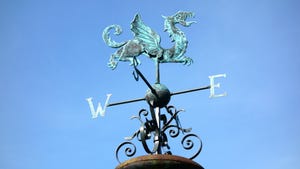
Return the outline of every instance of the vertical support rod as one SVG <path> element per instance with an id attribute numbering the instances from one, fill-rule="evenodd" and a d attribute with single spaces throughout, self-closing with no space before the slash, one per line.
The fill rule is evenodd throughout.
<path id="1" fill-rule="evenodd" d="M 161 145 L 162 144 L 161 141 L 162 141 L 161 138 L 161 129 L 160 114 L 160 109 L 161 108 L 157 107 L 155 109 L 155 119 L 157 124 L 156 135 L 158 138 L 156 138 L 157 140 L 155 141 L 158 141 L 158 145 L 157 152 L 155 153 L 159 154 L 162 154 Z"/>
<path id="2" fill-rule="evenodd" d="M 159 64 L 160 64 L 158 60 L 156 62 L 156 84 L 160 84 L 160 69 Z"/>
<path id="3" fill-rule="evenodd" d="M 153 143 L 154 141 L 154 145 L 152 153 L 155 154 L 160 154 L 162 153 L 161 144 L 161 132 L 160 115 L 160 109 L 159 107 L 155 107 L 151 106 L 151 104 L 150 103 L 150 108 L 152 120 L 155 126 L 155 133 Z"/>

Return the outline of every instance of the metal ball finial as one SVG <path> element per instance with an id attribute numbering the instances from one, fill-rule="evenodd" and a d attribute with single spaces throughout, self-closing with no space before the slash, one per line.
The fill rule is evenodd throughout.
<path id="1" fill-rule="evenodd" d="M 148 103 L 149 104 L 153 107 L 157 107 L 162 108 L 166 106 L 169 102 L 171 98 L 171 94 L 169 90 L 165 85 L 158 83 L 157 83 L 152 86 L 152 88 L 156 91 L 154 92 L 153 92 L 149 89 L 146 94 L 146 97 L 145 97 Z"/>

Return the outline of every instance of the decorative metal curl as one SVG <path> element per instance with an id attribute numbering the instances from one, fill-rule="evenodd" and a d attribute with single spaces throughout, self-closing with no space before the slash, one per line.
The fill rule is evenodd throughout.
<path id="1" fill-rule="evenodd" d="M 165 127 L 162 131 L 163 132 L 168 131 L 166 130 L 170 129 L 169 132 L 170 137 L 174 138 L 178 136 L 180 132 L 179 132 L 181 128 L 179 126 L 175 125 L 169 125 Z M 174 128 L 176 129 L 173 129 Z"/>
<path id="2" fill-rule="evenodd" d="M 179 118 L 178 113 L 179 115 L 179 113 L 184 111 L 184 109 L 177 110 L 174 106 L 169 106 L 165 109 L 167 109 L 167 111 L 171 116 L 171 117 L 168 122 L 165 122 L 167 123 L 163 126 L 169 128 L 169 124 L 175 119 L 176 125 L 177 126 L 179 130 L 181 130 L 183 134 L 190 132 L 193 129 L 191 128 L 186 129 L 182 128 Z M 162 129 L 165 130 L 167 129 Z M 176 135 L 175 137 L 177 137 Z"/>
<path id="3" fill-rule="evenodd" d="M 202 141 L 197 135 L 193 134 L 188 134 L 191 130 L 191 128 L 186 129 L 182 128 L 180 123 L 178 114 L 183 111 L 182 109 L 178 110 L 173 106 L 167 106 L 166 109 L 167 113 L 163 113 L 159 115 L 159 120 L 162 126 L 158 127 L 152 112 L 151 113 L 151 117 L 149 111 L 145 109 L 141 109 L 138 114 L 138 116 L 134 116 L 130 119 L 138 119 L 140 122 L 140 126 L 138 130 L 130 137 L 126 137 L 127 142 L 122 143 L 117 149 L 116 154 L 117 160 L 120 162 L 118 155 L 121 147 L 127 146 L 125 149 L 125 153 L 127 157 L 131 157 L 131 156 L 135 155 L 136 149 L 135 145 L 129 141 L 136 137 L 138 141 L 140 141 L 146 153 L 151 154 L 160 153 L 168 154 L 172 154 L 171 149 L 168 142 L 168 136 L 172 138 L 177 138 L 182 132 L 183 136 L 181 142 L 183 149 L 187 150 L 191 150 L 195 148 L 195 145 L 200 145 L 199 149 L 196 150 L 196 153 L 189 159 L 193 159 L 198 156 L 202 149 Z M 193 137 L 199 140 L 200 144 L 195 144 L 194 139 L 191 138 Z M 154 144 L 151 146 L 148 145 L 151 138 Z M 133 148 L 128 147 L 133 145 Z"/>
<path id="4" fill-rule="evenodd" d="M 140 140 L 142 143 L 143 147 L 146 152 L 146 153 L 151 154 L 155 153 L 156 152 L 158 147 L 154 145 L 154 146 L 152 150 L 152 152 L 150 149 L 147 143 L 147 139 L 148 140 L 152 138 L 152 135 L 148 128 L 144 126 L 143 126 L 139 128 L 141 129 L 140 130 L 139 132 L 141 140 Z"/>
<path id="5" fill-rule="evenodd" d="M 140 128 L 130 137 L 125 137 L 125 139 L 130 141 L 131 140 L 136 137 L 137 137 L 138 141 L 142 142 L 143 147 L 147 154 L 152 154 L 156 152 L 158 147 L 156 146 L 155 145 L 151 151 L 147 143 L 147 140 L 151 139 L 154 136 L 152 135 L 155 129 L 155 125 L 153 121 L 154 120 L 148 120 L 147 117 L 149 114 L 149 112 L 145 109 L 141 109 L 139 112 L 139 116 L 134 116 L 130 119 L 138 119 L 140 122 Z M 145 123 L 143 120 L 141 119 L 145 119 Z"/>
<path id="6" fill-rule="evenodd" d="M 139 117 L 141 118 L 143 114 L 144 117 L 148 116 L 149 112 L 145 109 L 141 109 L 139 112 Z"/>
<path id="7" fill-rule="evenodd" d="M 122 142 L 124 143 L 120 144 L 116 150 L 116 158 L 119 163 L 121 163 L 119 159 L 119 152 L 122 147 L 126 146 L 124 152 L 127 157 L 131 157 L 135 155 L 136 151 L 136 147 L 133 143 L 129 142 Z M 134 148 L 129 147 L 130 145 Z"/>
<path id="8" fill-rule="evenodd" d="M 193 134 L 188 134 L 182 138 L 181 143 L 182 145 L 185 150 L 190 150 L 194 147 L 194 143 L 193 140 L 190 139 L 191 137 L 195 137 L 199 140 L 200 144 L 200 146 L 196 153 L 191 157 L 189 158 L 192 159 L 193 159 L 199 155 L 202 149 L 202 141 L 197 135 Z"/>

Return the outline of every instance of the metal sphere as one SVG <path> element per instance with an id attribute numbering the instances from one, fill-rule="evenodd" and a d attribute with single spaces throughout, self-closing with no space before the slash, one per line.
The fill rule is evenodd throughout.
<path id="1" fill-rule="evenodd" d="M 153 107 L 157 107 L 161 108 L 166 106 L 169 102 L 171 97 L 171 94 L 169 90 L 165 85 L 161 84 L 157 83 L 159 84 L 155 84 L 151 87 L 155 90 L 155 93 L 151 93 L 153 92 L 149 89 L 148 90 L 145 97 L 148 103 L 149 104 Z"/>

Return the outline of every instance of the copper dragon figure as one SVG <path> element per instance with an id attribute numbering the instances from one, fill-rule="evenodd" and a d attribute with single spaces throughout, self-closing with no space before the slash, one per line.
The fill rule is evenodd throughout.
<path id="1" fill-rule="evenodd" d="M 194 14 L 192 12 L 188 12 L 178 11 L 175 15 L 163 17 L 165 19 L 164 24 L 164 31 L 168 32 L 169 36 L 174 44 L 172 48 L 166 49 L 160 46 L 160 36 L 149 27 L 142 22 L 140 14 L 136 14 L 133 21 L 131 23 L 131 30 L 134 35 L 134 39 L 123 42 L 117 42 L 113 41 L 110 37 L 110 30 L 113 29 L 115 30 L 114 34 L 119 36 L 122 32 L 122 28 L 118 25 L 111 25 L 105 28 L 103 32 L 102 37 L 105 43 L 109 46 L 113 48 L 119 48 L 116 52 L 112 54 L 109 60 L 108 66 L 113 69 L 116 68 L 119 61 L 128 61 L 132 65 L 136 66 L 140 64 L 140 62 L 137 56 L 144 54 L 158 63 L 181 63 L 189 65 L 194 61 L 191 58 L 184 56 L 188 43 L 185 34 L 180 29 L 175 26 L 176 24 L 180 24 L 185 27 L 188 27 L 196 21 L 186 21 L 186 19 L 190 17 L 194 17 Z"/>

